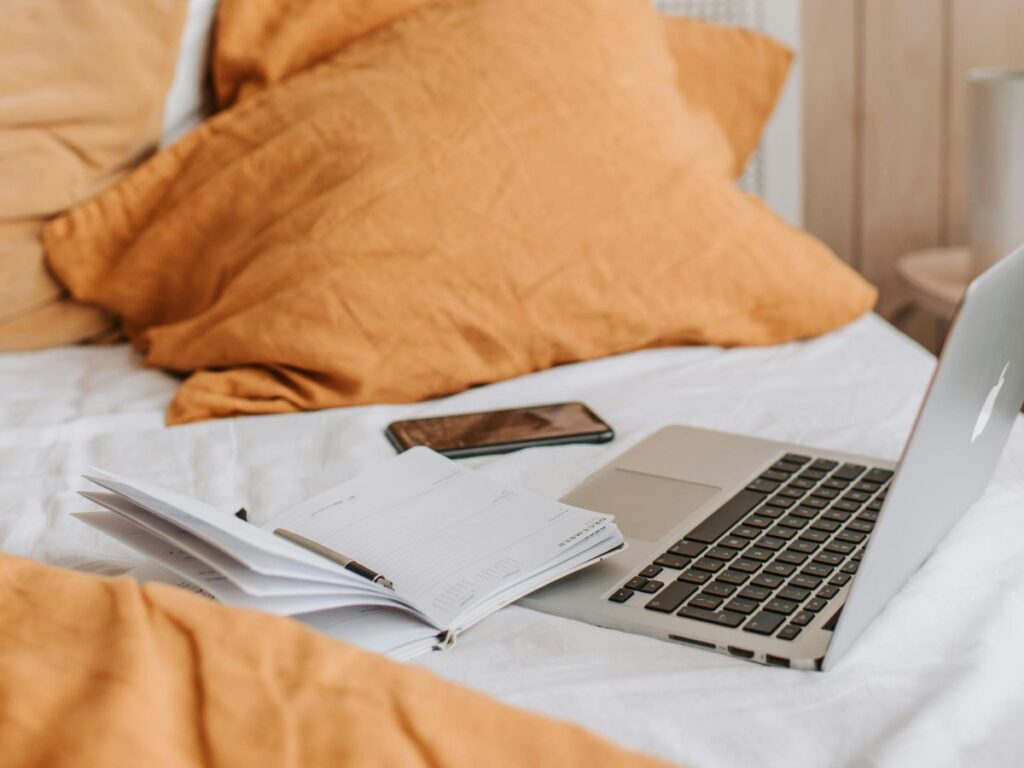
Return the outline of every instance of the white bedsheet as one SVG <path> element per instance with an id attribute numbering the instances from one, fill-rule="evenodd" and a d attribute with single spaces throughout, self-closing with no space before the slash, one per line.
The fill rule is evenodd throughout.
<path id="1" fill-rule="evenodd" d="M 234 419 L 166 429 L 161 415 L 177 383 L 161 372 L 144 369 L 126 347 L 69 349 L 0 356 L 0 549 L 60 565 L 113 574 L 136 564 L 135 555 L 68 516 L 90 505 L 75 495 L 81 472 L 91 465 L 157 482 L 230 509 L 245 505 L 258 520 L 357 473 L 392 453 L 381 432 L 393 418 L 582 398 L 616 427 L 618 438 L 610 445 L 531 449 L 507 456 L 472 460 L 487 472 L 555 498 L 617 453 L 666 423 L 686 423 L 895 459 L 903 444 L 934 363 L 932 357 L 873 316 L 833 334 L 810 342 L 728 352 L 707 348 L 652 350 L 563 367 L 424 404 L 354 408 L 296 415 Z M 988 491 L 834 671 L 824 674 L 763 667 L 712 653 L 601 629 L 512 606 L 465 634 L 456 649 L 421 662 L 442 675 L 521 706 L 578 722 L 623 745 L 692 765 L 829 765 L 932 766 L 1020 764 L 1024 759 L 1024 433 L 1019 419 L 1009 448 Z"/>

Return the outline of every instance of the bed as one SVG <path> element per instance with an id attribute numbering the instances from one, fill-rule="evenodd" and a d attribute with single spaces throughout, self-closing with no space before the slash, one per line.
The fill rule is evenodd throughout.
<path id="1" fill-rule="evenodd" d="M 74 347 L 0 355 L 0 551 L 105 576 L 122 574 L 139 564 L 139 556 L 70 517 L 92 507 L 75 492 L 86 485 L 79 475 L 91 466 L 142 478 L 232 511 L 244 505 L 257 522 L 394 454 L 382 431 L 394 419 L 577 399 L 585 401 L 614 426 L 618 437 L 611 444 L 530 449 L 503 456 L 467 460 L 483 472 L 555 499 L 610 459 L 666 424 L 679 423 L 896 459 L 909 432 L 935 363 L 934 357 L 873 314 L 811 341 L 757 348 L 674 347 L 641 351 L 555 368 L 419 404 L 351 407 L 300 414 L 223 419 L 167 428 L 164 414 L 181 381 L 144 365 L 128 345 Z M 834 670 L 826 674 L 763 667 L 681 645 L 606 630 L 512 606 L 466 633 L 454 649 L 416 660 L 439 675 L 514 705 L 581 724 L 616 743 L 679 763 L 703 766 L 933 765 L 1013 764 L 1024 754 L 1024 735 L 1017 726 L 1024 707 L 1024 556 L 1018 543 L 1024 536 L 1024 426 L 1019 421 L 989 490 Z M 796 71 L 741 183 L 791 221 L 801 221 L 799 75 Z M 794 46 L 800 38 L 796 0 L 659 0 L 662 10 L 761 28 Z"/>
<path id="2" fill-rule="evenodd" d="M 760 349 L 673 348 L 643 351 L 558 368 L 417 405 L 360 407 L 294 415 L 247 417 L 166 429 L 162 414 L 178 383 L 172 376 L 143 367 L 127 346 L 61 349 L 0 357 L 0 549 L 58 565 L 106 574 L 122 573 L 137 563 L 135 554 L 93 532 L 68 514 L 90 506 L 75 494 L 81 471 L 91 465 L 146 478 L 231 510 L 243 505 L 261 518 L 357 473 L 393 453 L 381 430 L 395 418 L 577 398 L 586 401 L 615 426 L 619 437 L 608 445 L 534 449 L 471 461 L 484 472 L 553 497 L 562 494 L 608 459 L 666 423 L 683 423 L 891 458 L 898 456 L 933 368 L 933 357 L 874 315 L 819 339 Z M 1024 425 L 1018 424 L 989 491 L 880 616 L 835 671 L 825 674 L 776 669 L 510 607 L 466 634 L 455 649 L 419 661 L 443 676 L 519 706 L 579 723 L 625 746 L 692 765 L 953 765 L 1008 763 L 1024 752 L 1024 736 L 1015 725 L 1024 709 L 1024 667 L 1018 651 L 1024 639 L 1024 559 L 1018 543 L 1024 534 Z"/>

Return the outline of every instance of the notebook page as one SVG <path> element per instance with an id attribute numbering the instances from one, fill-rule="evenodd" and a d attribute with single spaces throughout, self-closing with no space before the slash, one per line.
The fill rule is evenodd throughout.
<path id="1" fill-rule="evenodd" d="M 268 521 L 266 529 L 284 528 L 306 537 L 378 571 L 394 583 L 396 591 L 441 630 L 450 626 L 454 618 L 505 585 L 529 578 L 589 534 L 612 524 L 611 518 L 517 490 L 472 471 L 426 448 L 415 448 Z"/>
<path id="2" fill-rule="evenodd" d="M 268 597 L 254 597 L 239 589 L 218 572 L 183 550 L 167 544 L 130 521 L 112 512 L 85 512 L 72 514 L 76 518 L 142 554 L 213 595 L 217 600 L 226 604 L 265 611 L 279 615 L 289 615 L 350 605 L 382 605 L 395 606 L 394 602 L 363 593 Z"/>
<path id="3" fill-rule="evenodd" d="M 355 591 L 349 587 L 330 583 L 272 576 L 255 572 L 220 549 L 196 537 L 188 531 L 155 515 L 122 496 L 107 492 L 79 491 L 80 495 L 134 523 L 165 542 L 178 547 L 220 573 L 242 590 L 255 597 L 300 596 L 348 593 Z"/>
<path id="4" fill-rule="evenodd" d="M 279 538 L 258 527 L 242 521 L 198 500 L 139 481 L 131 480 L 95 468 L 85 479 L 126 498 L 154 514 L 189 531 L 202 540 L 227 552 L 254 571 L 267 575 L 322 581 L 329 583 L 347 585 L 357 581 L 357 577 L 335 564 Z M 377 587 L 371 585 L 371 591 L 377 591 Z"/>

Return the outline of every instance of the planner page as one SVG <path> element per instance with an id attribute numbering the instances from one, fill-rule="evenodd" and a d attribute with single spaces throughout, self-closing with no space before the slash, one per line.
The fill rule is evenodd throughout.
<path id="1" fill-rule="evenodd" d="M 610 530 L 609 550 L 623 541 L 610 517 L 508 487 L 425 448 L 414 448 L 270 520 L 264 527 L 269 530 L 281 528 L 311 539 L 382 574 L 394 584 L 395 590 L 438 628 L 448 628 L 456 617 L 511 584 L 526 581 L 552 563 L 565 560 L 571 571 L 572 550 Z"/>

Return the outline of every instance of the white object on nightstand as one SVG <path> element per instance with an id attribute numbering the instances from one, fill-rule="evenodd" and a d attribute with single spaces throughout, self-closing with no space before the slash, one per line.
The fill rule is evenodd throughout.
<path id="1" fill-rule="evenodd" d="M 963 247 L 949 247 L 923 250 L 909 253 L 899 258 L 896 263 L 896 271 L 907 289 L 910 305 L 903 308 L 898 314 L 904 316 L 911 308 L 917 308 L 945 322 L 951 320 L 961 297 L 972 277 L 972 258 L 970 249 Z"/>

